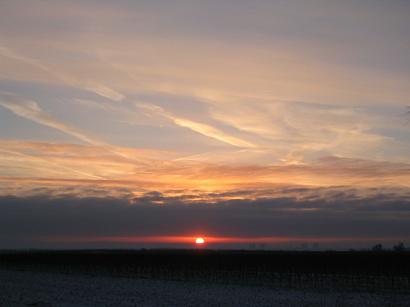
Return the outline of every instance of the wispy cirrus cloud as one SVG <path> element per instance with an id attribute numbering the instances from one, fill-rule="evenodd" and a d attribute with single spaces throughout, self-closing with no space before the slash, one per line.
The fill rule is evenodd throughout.
<path id="1" fill-rule="evenodd" d="M 0 105 L 10 111 L 19 116 L 45 126 L 58 130 L 79 140 L 92 145 L 101 147 L 106 152 L 108 152 L 125 159 L 131 160 L 135 166 L 143 164 L 150 160 L 148 157 L 143 157 L 131 154 L 126 150 L 119 150 L 117 147 L 100 140 L 87 134 L 81 130 L 54 117 L 40 108 L 38 104 L 35 101 L 23 98 L 14 94 L 0 92 Z"/>
<path id="2" fill-rule="evenodd" d="M 43 125 L 56 129 L 87 143 L 95 145 L 104 145 L 104 143 L 87 135 L 78 129 L 68 124 L 62 122 L 58 120 L 49 114 L 42 110 L 36 102 L 31 100 L 22 98 L 16 95 L 8 93 L 0 93 L 0 105 L 5 108 L 17 115 L 37 123 Z"/>
<path id="3" fill-rule="evenodd" d="M 65 84 L 92 92 L 102 97 L 118 102 L 126 98 L 124 95 L 113 89 L 96 81 L 89 80 L 89 79 L 82 81 L 77 80 L 77 78 L 70 75 L 70 74 L 54 68 L 46 63 L 44 63 L 39 60 L 31 58 L 27 56 L 22 55 L 6 47 L 0 46 L 0 56 L 13 59 L 22 62 L 40 70 L 48 74 L 47 78 L 48 78 L 50 82 L 54 78 Z"/>
<path id="4" fill-rule="evenodd" d="M 252 143 L 234 136 L 228 134 L 210 125 L 193 121 L 188 119 L 176 116 L 160 107 L 155 105 L 143 103 L 145 104 L 140 103 L 135 105 L 137 107 L 168 119 L 172 121 L 175 125 L 186 128 L 206 136 L 236 147 L 253 148 L 258 146 Z"/>

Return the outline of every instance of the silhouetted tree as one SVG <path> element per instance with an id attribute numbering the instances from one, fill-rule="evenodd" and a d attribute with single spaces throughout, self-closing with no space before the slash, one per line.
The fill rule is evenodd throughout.
<path id="1" fill-rule="evenodd" d="M 377 244 L 372 247 L 372 251 L 382 251 L 383 249 L 383 248 L 382 244 L 378 243 L 380 244 Z"/>
<path id="2" fill-rule="evenodd" d="M 403 242 L 399 242 L 397 245 L 393 246 L 393 250 L 397 252 L 401 252 L 405 251 L 405 247 Z"/>

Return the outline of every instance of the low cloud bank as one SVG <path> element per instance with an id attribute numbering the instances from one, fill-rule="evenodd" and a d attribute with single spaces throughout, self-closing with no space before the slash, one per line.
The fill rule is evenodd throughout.
<path id="1" fill-rule="evenodd" d="M 401 193 L 389 191 L 360 191 L 349 189 L 312 189 L 300 187 L 290 188 L 282 189 L 282 194 L 269 195 L 268 191 L 241 191 L 195 195 L 170 196 L 153 191 L 134 198 L 120 197 L 91 197 L 81 198 L 70 195 L 57 197 L 39 196 L 20 197 L 10 196 L 0 197 L 0 249 L 12 246 L 26 247 L 47 242 L 48 238 L 54 238 L 51 246 L 57 246 L 68 237 L 74 244 L 77 237 L 80 243 L 81 238 L 125 237 L 182 236 L 204 233 L 208 236 L 241 238 L 276 237 L 322 238 L 336 241 L 345 238 L 364 241 L 368 238 L 396 241 L 410 239 L 410 201 L 406 191 Z"/>

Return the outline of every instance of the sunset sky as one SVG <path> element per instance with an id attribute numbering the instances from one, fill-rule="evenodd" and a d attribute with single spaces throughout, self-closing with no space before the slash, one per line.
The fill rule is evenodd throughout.
<path id="1" fill-rule="evenodd" d="M 227 247 L 236 245 L 263 244 L 273 248 L 283 246 L 292 247 L 314 242 L 326 247 L 345 248 L 410 241 L 410 2 L 402 0 L 276 0 L 185 0 L 29 0 L 5 0 L 0 2 L 0 248 L 59 247 L 124 247 L 191 244 L 197 235 L 205 237 L 209 246 Z"/>

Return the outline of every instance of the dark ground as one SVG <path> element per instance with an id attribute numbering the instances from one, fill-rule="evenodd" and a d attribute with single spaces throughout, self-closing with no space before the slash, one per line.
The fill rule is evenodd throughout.
<path id="1" fill-rule="evenodd" d="M 400 294 L 381 294 L 361 292 L 300 290 L 283 289 L 261 286 L 250 286 L 215 283 L 160 280 L 154 279 L 123 278 L 103 276 L 91 276 L 79 274 L 66 274 L 50 272 L 4 270 L 0 268 L 0 307 L 25 307 L 29 306 L 46 307 L 106 307 L 110 306 L 121 307 L 141 306 L 146 307 L 156 306 L 177 307 L 189 306 L 196 307 L 210 307 L 214 306 L 229 307 L 249 306 L 318 307 L 326 306 L 339 307 L 349 307 L 353 306 L 366 307 L 391 307 L 410 306 L 410 295 Z"/>
<path id="2" fill-rule="evenodd" d="M 47 272 L 96 276 L 155 279 L 160 280 L 187 281 L 253 286 L 264 286 L 285 289 L 337 290 L 360 292 L 387 293 L 410 293 L 410 252 L 320 252 L 254 251 L 192 250 L 92 250 L 84 251 L 4 251 L 0 253 L 0 268 L 34 272 Z"/>

